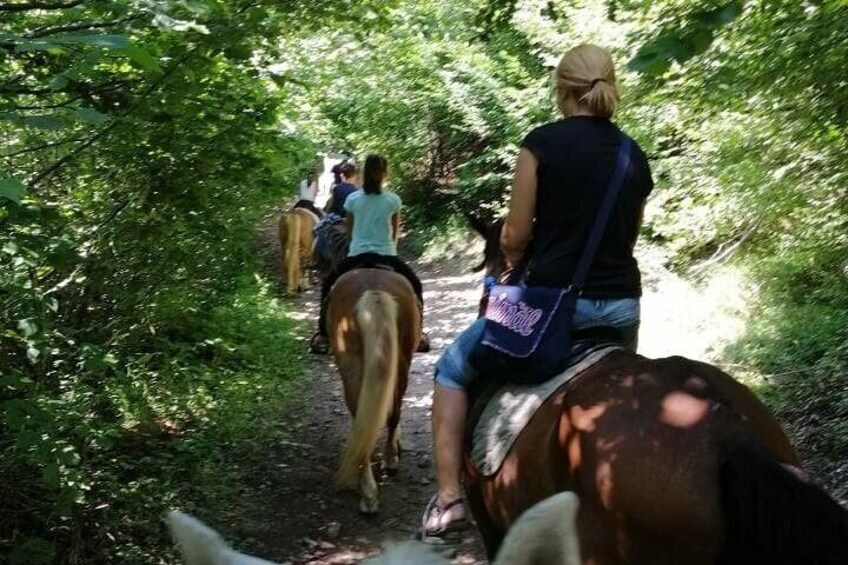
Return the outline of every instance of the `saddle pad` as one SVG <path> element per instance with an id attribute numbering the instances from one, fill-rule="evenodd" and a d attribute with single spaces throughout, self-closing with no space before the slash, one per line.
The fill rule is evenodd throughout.
<path id="1" fill-rule="evenodd" d="M 487 403 L 471 436 L 471 458 L 478 471 L 485 476 L 491 476 L 497 472 L 516 439 L 535 413 L 550 396 L 575 377 L 598 362 L 612 352 L 623 349 L 616 344 L 593 350 L 562 373 L 539 385 L 526 385 L 507 383 L 498 390 Z"/>
<path id="2" fill-rule="evenodd" d="M 307 208 L 303 207 L 296 207 L 292 208 L 293 213 L 295 211 L 304 213 L 312 217 L 316 225 L 321 222 L 321 218 L 317 215 L 311 210 Z"/>

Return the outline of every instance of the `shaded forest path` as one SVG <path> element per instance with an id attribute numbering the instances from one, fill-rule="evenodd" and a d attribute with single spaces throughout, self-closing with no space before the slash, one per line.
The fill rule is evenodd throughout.
<path id="1" fill-rule="evenodd" d="M 252 537 L 258 554 L 281 563 L 302 564 L 353 564 L 377 552 L 385 543 L 410 539 L 414 535 L 422 509 L 435 488 L 430 436 L 433 366 L 443 348 L 474 319 L 480 290 L 480 275 L 471 273 L 472 265 L 480 259 L 481 245 L 472 235 L 464 246 L 448 251 L 448 257 L 414 264 L 425 286 L 425 326 L 432 338 L 433 352 L 415 356 L 403 405 L 402 424 L 405 448 L 398 476 L 380 479 L 380 513 L 374 518 L 361 517 L 356 509 L 357 493 L 336 491 L 332 479 L 351 421 L 344 403 L 340 379 L 330 356 L 310 356 L 302 396 L 279 426 L 285 438 L 249 475 L 255 479 L 245 495 L 248 500 L 240 529 Z M 639 249 L 644 289 L 640 352 L 653 358 L 676 354 L 709 361 L 742 331 L 747 313 L 738 280 L 717 280 L 703 288 L 695 287 L 663 267 L 663 257 L 654 248 Z M 302 323 L 299 338 L 305 352 L 317 315 L 318 288 L 314 288 L 290 301 L 291 316 Z M 471 531 L 462 544 L 445 549 L 457 564 L 485 563 L 483 548 L 476 533 Z M 269 225 L 264 232 L 265 253 L 275 272 L 279 272 L 279 251 L 273 226 Z"/>
<path id="2" fill-rule="evenodd" d="M 253 538 L 260 555 L 281 563 L 304 564 L 337 564 L 356 563 L 379 550 L 387 542 L 408 540 L 414 536 L 421 513 L 435 486 L 430 437 L 430 415 L 433 367 L 443 347 L 474 319 L 479 292 L 480 277 L 470 272 L 476 257 L 467 253 L 452 260 L 416 263 L 415 267 L 424 284 L 426 308 L 425 323 L 432 341 L 432 353 L 415 355 L 403 404 L 402 423 L 404 446 L 399 473 L 393 478 L 378 477 L 380 488 L 380 513 L 374 517 L 363 517 L 357 512 L 358 495 L 353 492 L 340 492 L 333 487 L 333 476 L 350 427 L 350 417 L 344 402 L 340 378 L 330 356 L 309 356 L 302 394 L 279 427 L 285 438 L 278 443 L 279 447 L 249 473 L 255 487 L 246 493 L 248 510 L 239 529 Z M 301 323 L 299 339 L 305 352 L 317 318 L 318 287 L 289 301 L 290 316 Z M 462 544 L 445 549 L 457 564 L 485 563 L 483 548 L 475 531 L 470 531 Z M 280 270 L 280 255 L 273 224 L 264 229 L 262 240 L 269 265 L 277 275 Z"/>

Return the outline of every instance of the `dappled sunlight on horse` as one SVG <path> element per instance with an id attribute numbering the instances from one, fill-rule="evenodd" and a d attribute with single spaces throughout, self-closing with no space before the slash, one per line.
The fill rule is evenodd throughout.
<path id="1" fill-rule="evenodd" d="M 407 386 L 411 361 L 420 339 L 420 314 L 412 287 L 403 276 L 384 269 L 355 269 L 339 277 L 328 297 L 328 326 L 331 348 L 343 382 L 346 403 L 354 419 L 350 437 L 337 474 L 338 485 L 349 487 L 358 484 L 361 493 L 360 512 L 373 513 L 378 510 L 377 487 L 372 470 L 371 456 L 383 425 L 388 429 L 386 448 L 383 455 L 384 469 L 391 474 L 397 471 L 401 447 L 400 419 L 402 402 Z"/>
<path id="2" fill-rule="evenodd" d="M 750 390 L 714 366 L 679 357 L 649 359 L 622 348 L 609 352 L 548 396 L 520 431 L 497 469 L 484 474 L 467 444 L 465 468 L 467 497 L 490 556 L 495 555 L 507 531 L 526 508 L 558 492 L 571 491 L 580 498 L 577 529 L 583 562 L 598 565 L 632 563 L 670 564 L 848 562 L 844 540 L 848 538 L 848 514 L 816 486 L 801 478 L 800 462 L 777 420 Z M 483 231 L 487 244 L 482 268 L 496 277 L 501 266 L 497 227 Z M 479 381 L 506 380 L 507 375 L 486 375 Z"/>

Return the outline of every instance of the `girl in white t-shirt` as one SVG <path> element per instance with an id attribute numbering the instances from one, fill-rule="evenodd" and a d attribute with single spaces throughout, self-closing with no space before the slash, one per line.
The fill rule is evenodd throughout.
<path id="1" fill-rule="evenodd" d="M 301 181 L 299 188 L 299 199 L 294 207 L 307 209 L 314 213 L 319 219 L 323 217 L 323 212 L 316 207 L 314 203 L 317 196 L 318 189 L 317 174 L 316 170 L 311 170 L 308 174 L 305 180 Z"/>

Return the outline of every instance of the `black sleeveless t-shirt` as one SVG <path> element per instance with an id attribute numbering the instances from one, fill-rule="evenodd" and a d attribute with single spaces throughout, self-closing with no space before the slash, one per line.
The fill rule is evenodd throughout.
<path id="1" fill-rule="evenodd" d="M 521 145 L 534 154 L 539 163 L 537 173 L 538 187 L 530 266 L 527 281 L 529 285 L 567 287 L 570 283 L 614 170 L 621 141 L 621 131 L 608 119 L 599 117 L 575 116 L 539 127 L 528 134 Z M 638 234 L 643 206 L 654 185 L 645 153 L 634 143 L 628 172 L 596 255 L 582 295 L 588 298 L 635 298 L 641 296 L 641 280 L 633 250 Z"/>

